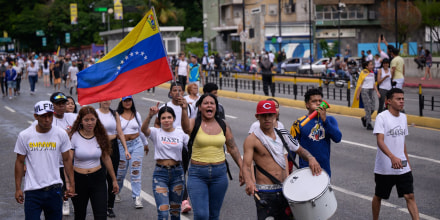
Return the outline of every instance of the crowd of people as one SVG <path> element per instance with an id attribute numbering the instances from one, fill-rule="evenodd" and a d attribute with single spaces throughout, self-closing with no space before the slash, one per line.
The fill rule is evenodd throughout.
<path id="1" fill-rule="evenodd" d="M 45 87 L 53 85 L 55 92 L 50 96 L 50 100 L 37 102 L 34 107 L 34 123 L 19 134 L 14 151 L 17 155 L 15 169 L 16 201 L 24 204 L 25 218 L 34 218 L 44 212 L 47 219 L 61 219 L 63 215 L 70 215 L 69 198 L 73 204 L 75 219 L 85 219 L 89 200 L 92 206 L 94 219 L 114 218 L 119 214 L 114 211 L 115 202 L 123 202 L 120 194 L 128 171 L 133 207 L 137 209 L 143 208 L 141 195 L 143 159 L 154 146 L 155 167 L 151 178 L 158 219 L 180 219 L 180 214 L 193 210 L 195 220 L 218 219 L 231 176 L 226 155 L 230 155 L 239 169 L 239 181 L 248 195 L 254 195 L 258 219 L 292 219 L 294 215 L 282 193 L 282 184 L 292 171 L 294 166 L 301 168 L 309 167 L 314 176 L 326 172 L 331 178 L 330 155 L 332 142 L 341 142 L 342 135 L 335 118 L 326 114 L 326 108 L 322 106 L 323 94 L 319 89 L 310 89 L 305 94 L 306 114 L 293 122 L 289 132 L 279 120 L 279 102 L 273 98 L 260 101 L 256 107 L 256 118 L 243 145 L 243 158 L 234 139 L 234 134 L 225 117 L 225 109 L 219 102 L 217 94 L 218 86 L 213 83 L 206 83 L 202 70 L 209 69 L 210 61 L 205 55 L 199 65 L 196 55 L 191 55 L 188 61 L 182 52 L 176 64 L 171 62 L 177 81 L 171 83 L 168 95 L 170 102 L 151 106 L 144 121 L 137 110 L 132 96 L 121 97 L 116 110 L 110 109 L 111 101 L 100 102 L 97 110 L 87 105 L 77 109 L 74 98 L 59 91 L 62 78 L 71 96 L 76 85 L 76 73 L 94 62 L 86 63 L 69 57 L 41 58 L 38 62 L 30 61 L 28 66 L 16 68 L 15 82 L 18 77 L 18 69 L 28 77 L 31 87 L 31 94 L 35 93 L 35 83 L 42 74 Z M 365 116 L 361 119 L 365 127 L 376 135 L 378 146 L 375 169 L 375 195 L 372 203 L 373 217 L 378 218 L 382 199 L 388 199 L 393 185 L 397 186 L 398 196 L 406 199 L 409 212 L 414 220 L 419 216 L 414 197 L 413 180 L 408 156 L 406 152 L 405 137 L 408 133 L 405 113 L 401 113 L 404 105 L 403 92 L 400 88 L 403 83 L 404 67 L 396 49 L 389 46 L 387 51 L 392 55 L 377 62 L 374 58 L 365 61 L 358 81 L 354 100 L 364 100 Z M 264 92 L 269 97 L 275 56 L 267 51 L 260 56 L 258 72 L 262 72 Z M 374 127 L 371 122 L 371 115 L 374 110 L 374 95 L 382 99 Z M 11 70 L 19 63 L 20 57 L 5 68 L 7 81 L 14 78 Z M 7 83 L 8 93 L 20 91 L 14 83 Z M 203 93 L 199 95 L 199 88 L 203 88 Z M 24 178 L 24 190 L 20 189 Z M 315 111 L 318 117 L 311 118 Z M 400 130 L 394 131 L 397 124 Z M 299 155 L 299 164 L 295 163 Z"/>

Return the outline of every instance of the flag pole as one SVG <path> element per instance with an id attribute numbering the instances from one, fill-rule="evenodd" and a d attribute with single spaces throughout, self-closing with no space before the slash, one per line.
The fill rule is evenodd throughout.
<path id="1" fill-rule="evenodd" d="M 172 75 L 172 80 L 175 84 L 176 80 L 175 75 L 174 75 L 169 62 L 168 57 L 167 51 L 165 47 L 165 44 L 162 44 L 163 46 L 164 51 L 166 56 L 166 60 L 168 64 L 168 66 Z M 157 26 L 159 30 L 159 34 L 162 41 L 163 42 L 164 42 L 162 36 L 160 29 L 160 25 L 159 25 L 158 21 L 154 7 L 155 6 L 151 6 L 151 10 L 153 11 L 153 16 L 154 14 L 155 21 L 157 21 Z"/>

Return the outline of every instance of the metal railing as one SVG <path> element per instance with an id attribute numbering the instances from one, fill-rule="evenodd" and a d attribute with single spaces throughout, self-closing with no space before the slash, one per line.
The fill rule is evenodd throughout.
<path id="1" fill-rule="evenodd" d="M 335 78 L 331 77 L 321 76 L 313 76 L 306 74 L 277 74 L 272 75 L 272 88 L 269 88 L 269 92 L 275 97 L 276 94 L 291 95 L 293 99 L 297 100 L 298 95 L 303 96 L 308 89 L 317 87 L 313 85 L 298 84 L 299 79 L 313 79 L 318 80 L 318 87 L 323 93 L 325 99 L 330 100 L 335 100 L 346 101 L 349 108 L 351 105 L 350 83 L 349 78 L 336 78 L 338 80 L 342 80 L 348 85 L 343 88 L 328 87 L 330 86 L 322 87 L 323 80 L 327 80 L 335 82 Z M 212 76 L 208 77 L 205 71 L 205 76 L 206 82 L 216 83 L 221 91 L 226 88 L 231 88 L 237 92 L 240 90 L 251 90 L 252 94 L 256 94 L 256 91 L 262 91 L 262 81 L 257 79 L 257 76 L 262 74 L 260 73 L 254 73 L 239 71 L 235 71 L 229 72 L 230 77 L 224 77 L 223 70 L 217 70 L 219 76 Z M 275 80 L 275 77 L 282 79 Z"/>
<path id="2" fill-rule="evenodd" d="M 420 83 L 419 86 L 419 116 L 423 116 L 423 111 L 425 110 L 429 109 L 432 111 L 436 111 L 440 112 L 439 107 L 440 109 L 440 101 L 436 100 L 435 99 L 432 95 L 430 99 L 428 96 L 426 100 L 425 97 L 422 92 L 422 87 Z M 429 107 L 426 109 L 425 108 L 425 107 Z"/>

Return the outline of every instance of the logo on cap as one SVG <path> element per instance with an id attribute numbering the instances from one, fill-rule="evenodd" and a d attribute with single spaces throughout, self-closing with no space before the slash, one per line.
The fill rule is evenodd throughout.
<path id="1" fill-rule="evenodd" d="M 256 111 L 256 114 L 273 114 L 277 113 L 276 111 L 275 102 L 267 100 L 263 100 L 258 103 Z"/>
<path id="2" fill-rule="evenodd" d="M 271 107 L 271 103 L 265 103 L 265 105 L 264 103 L 262 107 L 266 109 L 270 109 Z"/>

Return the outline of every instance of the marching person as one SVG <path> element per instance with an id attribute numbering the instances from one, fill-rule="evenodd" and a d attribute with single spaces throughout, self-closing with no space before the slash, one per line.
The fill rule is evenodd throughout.
<path id="1" fill-rule="evenodd" d="M 73 97 L 69 96 L 66 96 L 67 100 L 66 105 L 66 113 L 73 113 L 77 114 L 78 112 L 76 103 Z"/>
<path id="2" fill-rule="evenodd" d="M 392 57 L 393 57 L 391 61 L 391 67 L 392 81 L 397 83 L 395 87 L 398 88 L 402 89 L 403 87 L 405 75 L 405 63 L 402 57 L 400 56 L 399 55 L 400 50 L 397 48 L 393 48 L 391 51 Z"/>
<path id="3" fill-rule="evenodd" d="M 128 150 L 126 143 L 124 134 L 122 130 L 119 114 L 114 110 L 110 108 L 111 101 L 103 101 L 99 103 L 99 107 L 96 111 L 100 120 L 107 132 L 108 139 L 109 139 L 112 150 L 110 157 L 112 162 L 113 167 L 113 171 L 116 175 L 118 172 L 118 168 L 120 156 L 118 138 L 122 145 L 124 149 L 125 154 L 125 159 L 130 160 L 131 156 Z M 107 206 L 107 216 L 111 218 L 117 217 L 113 211 L 115 199 L 115 195 L 112 191 L 112 187 L 108 187 L 107 198 L 108 199 Z M 111 186 L 113 183 L 111 176 L 107 172 L 107 185 Z"/>
<path id="4" fill-rule="evenodd" d="M 321 167 L 315 158 L 305 149 L 299 146 L 298 141 L 290 136 L 286 130 L 278 130 L 274 127 L 276 119 L 277 112 L 274 101 L 263 100 L 258 103 L 255 116 L 259 121 L 260 126 L 247 137 L 243 145 L 244 151 L 242 172 L 245 179 L 246 187 L 246 193 L 249 195 L 255 195 L 255 199 L 257 210 L 258 220 L 271 219 L 283 220 L 292 219 L 292 214 L 288 203 L 282 193 L 282 184 L 289 174 L 287 159 L 287 149 L 296 153 L 304 160 L 308 162 L 313 175 L 319 175 L 321 172 Z M 255 162 L 256 171 L 255 172 L 256 183 L 252 176 L 252 162 Z M 265 205 L 260 203 L 261 200 L 267 201 Z M 285 141 L 288 146 L 283 146 Z"/>
<path id="5" fill-rule="evenodd" d="M 189 105 L 195 110 L 196 109 L 195 107 L 196 103 L 200 97 L 199 94 L 199 88 L 197 84 L 195 83 L 189 83 L 187 87 L 187 94 L 189 95 L 184 96 L 184 97 Z"/>
<path id="6" fill-rule="evenodd" d="M 194 54 L 192 54 L 190 58 L 190 62 L 187 67 L 188 78 L 187 79 L 187 84 L 194 83 L 196 83 L 198 87 L 202 86 L 205 84 L 204 79 L 204 74 L 202 74 L 202 70 L 201 66 L 197 61 L 197 56 Z"/>
<path id="7" fill-rule="evenodd" d="M 190 161 L 190 166 L 188 170 L 188 175 L 187 188 L 193 206 L 194 216 L 194 220 L 204 220 L 208 219 L 215 220 L 219 219 L 221 208 L 228 185 L 228 180 L 226 174 L 228 170 L 223 145 L 226 144 L 228 151 L 240 169 L 242 165 L 242 160 L 231 130 L 225 121 L 218 118 L 217 114 L 218 104 L 216 97 L 211 94 L 207 93 L 202 95 L 197 103 L 198 111 L 196 119 L 188 119 L 187 104 L 185 100 L 181 99 L 179 103 L 182 107 L 182 127 L 186 134 L 191 134 L 188 149 Z M 242 186 L 243 180 L 240 172 L 240 183 Z"/>
<path id="8" fill-rule="evenodd" d="M 66 193 L 67 198 L 75 195 L 75 185 L 72 164 L 72 159 L 69 152 L 71 148 L 71 144 L 67 133 L 62 129 L 52 125 L 54 108 L 52 103 L 48 101 L 40 101 L 34 105 L 34 117 L 37 122 L 21 132 L 18 136 L 14 151 L 17 155 L 15 166 L 15 198 L 17 202 L 24 205 L 25 219 L 39 219 L 43 209 L 46 219 L 62 219 L 62 211 L 63 199 L 62 182 L 59 170 L 59 162 L 61 157 L 65 168 L 65 170 L 69 178 Z M 24 174 L 24 163 L 26 163 L 26 174 L 24 178 L 24 189 L 21 191 L 22 180 Z"/>
<path id="9" fill-rule="evenodd" d="M 391 82 L 391 72 L 389 67 L 390 63 L 389 59 L 385 58 L 382 62 L 381 68 L 379 70 L 378 68 L 377 79 L 377 84 L 379 88 L 380 97 L 379 98 L 379 103 L 378 114 L 382 112 L 384 109 L 385 104 L 386 94 L 392 87 Z"/>
<path id="10" fill-rule="evenodd" d="M 156 166 L 153 175 L 152 184 L 158 215 L 157 220 L 168 219 L 171 213 L 171 219 L 180 219 L 180 214 L 185 182 L 184 170 L 181 164 L 182 158 L 182 150 L 187 147 L 188 141 L 188 135 L 185 134 L 182 129 L 176 129 L 173 125 L 174 120 L 176 120 L 176 116 L 173 109 L 171 107 L 165 106 L 159 109 L 156 107 L 160 104 L 158 102 L 157 105 L 150 108 L 148 115 L 142 126 L 142 132 L 153 142 L 155 149 L 154 159 L 156 160 Z M 152 118 L 152 117 L 158 113 L 160 128 L 152 127 L 148 127 Z"/>
<path id="11" fill-rule="evenodd" d="M 314 156 L 321 166 L 328 174 L 331 178 L 330 156 L 331 148 L 331 141 L 338 143 L 342 140 L 342 134 L 334 117 L 326 115 L 326 109 L 320 106 L 323 101 L 323 94 L 320 90 L 315 88 L 316 89 L 309 89 L 305 95 L 305 102 L 308 114 L 297 119 L 293 124 L 290 131 L 291 135 L 298 140 L 300 145 L 310 152 Z M 317 110 L 318 115 L 303 126 L 301 124 L 307 117 Z M 301 168 L 309 166 L 308 162 L 301 157 L 299 159 L 299 167 Z"/>
<path id="12" fill-rule="evenodd" d="M 352 107 L 359 104 L 362 101 L 365 112 L 365 116 L 361 118 L 362 124 L 368 130 L 373 130 L 371 115 L 373 114 L 375 107 L 375 99 L 374 92 L 376 93 L 378 98 L 380 98 L 380 94 L 377 87 L 375 80 L 375 75 L 373 71 L 374 66 L 372 61 L 368 61 L 363 63 L 363 69 L 360 74 L 356 86 Z"/>
<path id="13" fill-rule="evenodd" d="M 175 75 L 175 79 L 178 79 L 178 82 L 180 82 L 182 86 L 182 89 L 185 90 L 186 85 L 188 78 L 188 73 L 189 75 L 188 68 L 188 63 L 186 59 L 185 58 L 185 53 L 183 52 L 179 54 L 179 59 L 176 63 Z"/>
<path id="14" fill-rule="evenodd" d="M 142 179 L 142 160 L 144 156 L 143 150 L 147 155 L 149 151 L 147 139 L 141 131 L 141 126 L 142 120 L 140 114 L 136 110 L 132 96 L 127 96 L 122 98 L 118 106 L 117 111 L 120 116 L 121 125 L 125 138 L 128 151 L 131 155 L 131 159 L 127 159 L 124 148 L 121 141 L 119 139 L 118 141 L 120 157 L 117 178 L 119 189 L 122 189 L 124 179 L 126 175 L 128 168 L 130 168 L 130 172 L 132 191 L 132 196 L 135 208 L 138 209 L 143 208 L 142 201 L 140 196 Z M 118 193 L 115 199 L 120 202 L 121 200 Z"/>
<path id="15" fill-rule="evenodd" d="M 72 199 L 74 207 L 75 219 L 86 219 L 87 209 L 89 198 L 91 203 L 93 212 L 94 219 L 107 219 L 107 198 L 106 169 L 112 180 L 111 188 L 113 193 L 118 193 L 119 189 L 113 167 L 110 157 L 111 153 L 111 148 L 106 131 L 99 119 L 98 115 L 93 107 L 89 106 L 85 106 L 80 109 L 77 118 L 73 125 L 69 135 L 71 139 L 72 147 L 72 152 L 74 171 L 74 177 L 76 182 L 75 189 L 77 196 Z M 105 170 L 101 165 L 101 160 L 106 168 Z"/>
<path id="16" fill-rule="evenodd" d="M 279 102 L 274 98 L 269 98 L 265 100 L 268 101 L 273 101 L 275 103 L 276 113 L 276 117 L 274 123 L 274 127 L 278 129 L 284 129 L 284 127 L 283 123 L 279 121 Z M 249 130 L 248 134 L 251 134 L 252 132 L 260 127 L 260 123 L 258 119 L 251 125 L 251 126 Z"/>
<path id="17" fill-rule="evenodd" d="M 388 109 L 379 114 L 376 118 L 376 122 L 373 132 L 376 136 L 378 145 L 374 170 L 376 187 L 375 188 L 375 194 L 372 201 L 372 205 L 373 219 L 379 219 L 380 208 L 382 199 L 388 199 L 394 185 L 396 186 L 398 197 L 404 197 L 406 201 L 408 210 L 413 219 L 419 219 L 419 214 L 414 195 L 414 191 L 412 171 L 411 165 L 409 160 L 405 138 L 408 134 L 408 129 L 407 118 L 405 114 L 401 112 L 404 106 L 404 91 L 398 88 L 394 88 L 387 92 L 386 98 Z"/>

